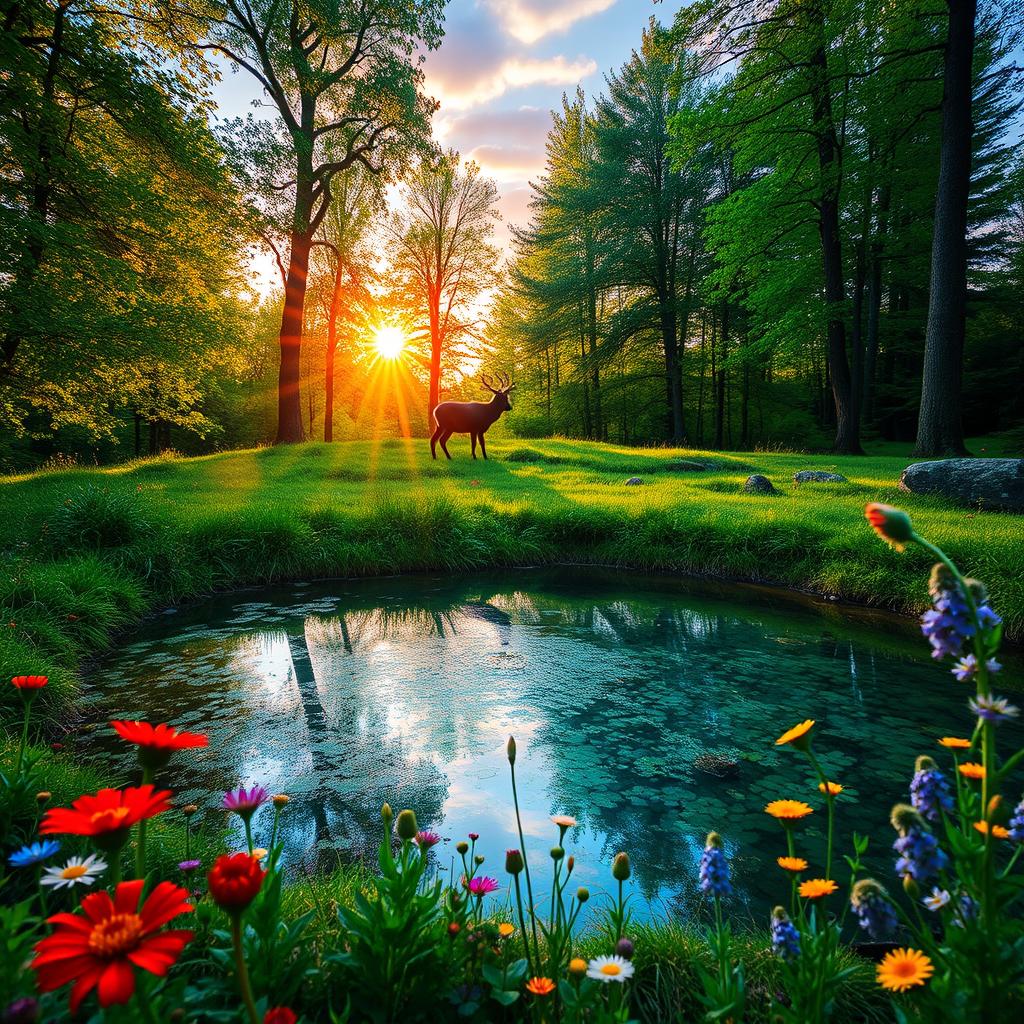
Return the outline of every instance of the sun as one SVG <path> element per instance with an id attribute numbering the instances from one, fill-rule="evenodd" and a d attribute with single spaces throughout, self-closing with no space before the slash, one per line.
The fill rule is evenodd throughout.
<path id="1" fill-rule="evenodd" d="M 374 344 L 379 357 L 386 359 L 396 359 L 401 353 L 405 345 L 405 336 L 401 329 L 393 326 L 382 326 L 374 329 Z"/>

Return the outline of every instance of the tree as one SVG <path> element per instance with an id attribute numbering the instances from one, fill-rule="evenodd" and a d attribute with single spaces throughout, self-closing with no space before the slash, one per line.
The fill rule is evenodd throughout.
<path id="1" fill-rule="evenodd" d="M 463 164 L 454 150 L 421 160 L 406 177 L 402 193 L 404 207 L 395 212 L 388 229 L 392 247 L 391 268 L 397 279 L 396 300 L 408 319 L 430 339 L 428 420 L 439 401 L 443 361 L 457 355 L 454 346 L 461 340 L 480 339 L 479 302 L 485 291 L 494 284 L 500 253 L 490 242 L 497 216 L 498 190 L 493 180 L 480 176 L 479 167 L 471 161 Z"/>
<path id="2" fill-rule="evenodd" d="M 334 178 L 358 161 L 373 174 L 388 174 L 399 160 L 427 143 L 434 103 L 420 92 L 423 76 L 415 52 L 418 46 L 434 49 L 440 42 L 445 0 L 328 0 L 324 3 L 301 0 L 225 0 L 211 15 L 202 4 L 171 5 L 171 15 L 201 40 L 200 49 L 221 54 L 254 77 L 263 88 L 279 120 L 264 127 L 250 117 L 243 145 L 255 143 L 255 164 L 276 177 L 271 188 L 292 198 L 288 220 L 279 226 L 287 241 L 288 253 L 280 337 L 277 443 L 302 441 L 304 435 L 300 397 L 302 331 L 311 246 L 332 202 Z"/>

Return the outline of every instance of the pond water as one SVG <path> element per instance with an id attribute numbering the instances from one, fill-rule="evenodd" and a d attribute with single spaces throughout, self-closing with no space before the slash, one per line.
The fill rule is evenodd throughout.
<path id="1" fill-rule="evenodd" d="M 904 798 L 916 753 L 942 754 L 935 738 L 969 731 L 968 688 L 932 662 L 912 622 L 808 602 L 767 590 L 658 577 L 560 568 L 453 578 L 428 576 L 330 582 L 238 593 L 154 618 L 92 676 L 88 716 L 97 725 L 112 717 L 142 718 L 209 733 L 210 749 L 178 755 L 168 774 L 181 804 L 193 799 L 220 825 L 219 798 L 224 788 L 259 783 L 293 798 L 282 822 L 287 861 L 296 867 L 376 850 L 381 802 L 415 809 L 421 825 L 446 837 L 436 854 L 441 871 L 451 868 L 455 841 L 477 831 L 485 869 L 505 884 L 504 850 L 517 845 L 505 744 L 511 733 L 518 741 L 517 775 L 527 846 L 535 879 L 550 877 L 548 851 L 558 836 L 549 814 L 570 813 L 578 820 L 565 845 L 576 857 L 576 879 L 598 895 L 610 890 L 609 861 L 618 849 L 630 851 L 634 911 L 690 913 L 698 901 L 697 872 L 705 835 L 713 827 L 724 836 L 737 890 L 734 912 L 760 916 L 784 895 L 786 882 L 773 860 L 785 849 L 782 831 L 761 809 L 773 798 L 792 797 L 823 805 L 801 755 L 772 745 L 780 732 L 806 717 L 818 719 L 816 748 L 830 776 L 847 787 L 839 801 L 838 835 L 870 831 L 881 877 L 890 878 L 888 808 Z M 124 780 L 134 777 L 134 760 L 107 728 L 87 729 L 86 749 Z M 800 830 L 798 846 L 820 873 L 825 817 L 822 809 Z"/>

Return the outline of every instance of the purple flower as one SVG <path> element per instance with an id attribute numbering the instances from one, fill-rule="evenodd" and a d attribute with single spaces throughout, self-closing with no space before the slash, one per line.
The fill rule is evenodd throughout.
<path id="1" fill-rule="evenodd" d="M 972 698 L 969 702 L 970 710 L 983 721 L 997 724 L 1011 718 L 1016 718 L 1019 714 L 1019 709 L 1008 702 L 1007 698 L 1000 698 L 990 695 L 981 695 L 976 698 Z"/>
<path id="2" fill-rule="evenodd" d="M 895 910 L 884 887 L 872 879 L 863 879 L 855 884 L 851 892 L 851 906 L 861 926 L 873 940 L 882 941 L 890 939 L 896 933 L 898 922 Z"/>
<path id="3" fill-rule="evenodd" d="M 721 837 L 717 833 L 713 832 L 708 834 L 705 847 L 701 859 L 699 873 L 699 884 L 702 892 L 706 895 L 719 898 L 730 895 L 732 890 L 729 878 L 729 871 L 722 847 Z"/>
<path id="4" fill-rule="evenodd" d="M 922 830 L 912 829 L 894 841 L 893 848 L 899 855 L 895 867 L 897 873 L 904 876 L 909 874 L 916 882 L 923 883 L 937 876 L 948 865 L 948 857 L 940 847 L 937 839 L 932 833 Z"/>
<path id="5" fill-rule="evenodd" d="M 932 758 L 923 756 L 917 759 L 914 776 L 910 785 L 911 801 L 914 808 L 924 818 L 932 822 L 939 822 L 943 811 L 952 812 L 954 803 L 948 780 Z"/>
<path id="6" fill-rule="evenodd" d="M 774 952 L 782 959 L 794 959 L 800 955 L 800 934 L 792 923 L 782 907 L 776 907 L 773 912 L 771 923 L 771 941 Z"/>
<path id="7" fill-rule="evenodd" d="M 473 895 L 481 899 L 483 896 L 497 891 L 500 887 L 496 879 L 489 876 L 478 876 L 471 879 L 468 886 L 469 892 Z"/>
<path id="8" fill-rule="evenodd" d="M 202 860 L 194 859 L 180 862 L 179 861 L 178 868 L 187 875 L 201 867 Z"/>
<path id="9" fill-rule="evenodd" d="M 37 1000 L 31 997 L 23 997 L 8 1004 L 3 1013 L 2 1019 L 4 1024 L 35 1024 L 39 1019 L 39 1006 Z"/>
<path id="10" fill-rule="evenodd" d="M 227 810 L 235 812 L 245 820 L 250 819 L 256 810 L 270 799 L 270 793 L 266 788 L 260 785 L 256 785 L 248 790 L 244 787 L 240 787 L 236 790 L 227 792 L 223 799 L 223 805 Z"/>
<path id="11" fill-rule="evenodd" d="M 978 666 L 977 659 L 974 654 L 968 654 L 959 660 L 951 670 L 959 682 L 967 682 L 976 675 Z M 996 674 L 1001 671 L 1002 666 L 993 658 L 989 658 L 986 662 L 986 666 L 990 674 Z"/>
<path id="12" fill-rule="evenodd" d="M 1014 813 L 1009 822 L 1009 838 L 1013 841 L 1020 843 L 1024 843 L 1024 799 L 1014 808 Z"/>
<path id="13" fill-rule="evenodd" d="M 441 837 L 436 833 L 429 830 L 417 832 L 416 842 L 422 851 L 425 852 L 431 847 L 440 842 Z"/>
<path id="14" fill-rule="evenodd" d="M 971 620 L 965 596 L 959 583 L 941 563 L 933 568 L 929 586 L 933 607 L 922 616 L 922 631 L 931 644 L 933 658 L 940 660 L 947 656 L 960 657 L 965 641 L 974 636 L 975 628 Z M 978 623 L 982 630 L 986 630 L 1000 623 L 1002 619 L 987 605 L 984 589 L 980 584 L 971 584 L 972 594 L 976 602 Z M 968 679 L 976 667 L 976 661 L 967 665 Z"/>

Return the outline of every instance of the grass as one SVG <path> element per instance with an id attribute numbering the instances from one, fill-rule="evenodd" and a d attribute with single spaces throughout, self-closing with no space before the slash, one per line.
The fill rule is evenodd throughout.
<path id="1" fill-rule="evenodd" d="M 101 469 L 59 469 L 0 479 L 0 517 L 5 525 L 0 580 L 0 676 L 23 672 L 49 673 L 53 681 L 45 699 L 67 703 L 73 696 L 76 669 L 148 609 L 233 587 L 276 580 L 559 562 L 589 562 L 771 583 L 915 614 L 924 606 L 928 557 L 915 549 L 901 556 L 873 537 L 863 521 L 863 504 L 874 499 L 899 504 L 910 512 L 917 527 L 986 584 L 1012 638 L 1024 633 L 1024 533 L 1018 516 L 952 506 L 941 499 L 902 494 L 895 485 L 907 458 L 889 455 L 862 458 L 758 453 L 745 454 L 625 448 L 565 440 L 492 442 L 490 461 L 474 461 L 457 441 L 455 462 L 431 461 L 424 442 L 317 444 L 242 451 L 189 459 L 162 458 Z M 793 472 L 808 468 L 834 470 L 848 477 L 849 483 L 792 485 Z M 783 493 L 775 498 L 745 495 L 742 482 L 752 472 L 764 473 Z M 641 486 L 624 486 L 630 476 L 640 476 Z"/>

